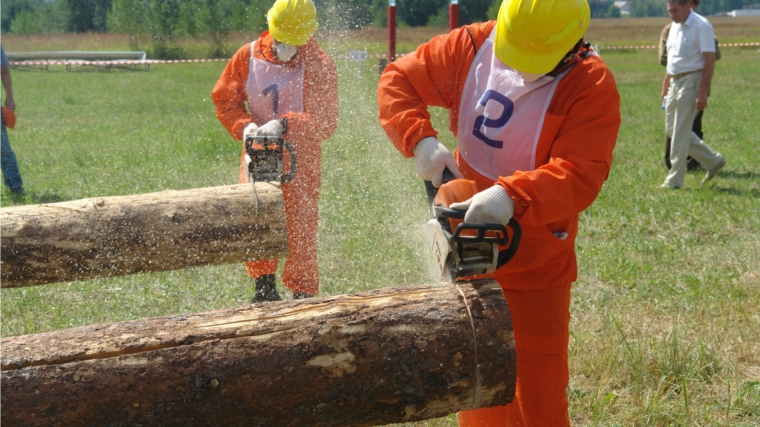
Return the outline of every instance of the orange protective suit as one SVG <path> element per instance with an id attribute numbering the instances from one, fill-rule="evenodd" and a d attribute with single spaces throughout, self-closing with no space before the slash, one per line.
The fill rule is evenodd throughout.
<path id="1" fill-rule="evenodd" d="M 568 361 L 570 286 L 577 277 L 577 265 L 574 247 L 580 213 L 594 201 L 608 175 L 620 122 L 619 97 L 613 77 L 599 56 L 589 55 L 578 61 L 559 83 L 548 107 L 538 139 L 534 171 L 516 171 L 512 176 L 500 176 L 496 182 L 480 174 L 455 151 L 454 155 L 465 178 L 475 180 L 480 192 L 495 184 L 502 185 L 515 203 L 514 218 L 522 225 L 523 235 L 519 250 L 511 261 L 493 274 L 503 290 L 512 315 L 517 354 L 517 388 L 515 400 L 508 406 L 461 412 L 459 416 L 461 426 L 569 426 L 566 388 L 569 381 Z M 476 52 L 489 36 L 496 22 L 492 21 L 462 27 L 422 45 L 414 52 L 389 65 L 381 77 L 378 90 L 380 123 L 399 151 L 406 157 L 412 157 L 415 144 L 423 138 L 437 135 L 430 122 L 427 106 L 438 106 L 450 109 L 451 131 L 456 135 L 462 92 Z M 567 232 L 566 238 L 560 239 L 554 233 Z"/>
<path id="2" fill-rule="evenodd" d="M 289 254 L 283 271 L 282 283 L 292 291 L 314 295 L 319 292 L 319 273 L 317 259 L 318 202 L 321 178 L 321 142 L 331 137 L 337 127 L 338 113 L 337 73 L 334 62 L 319 47 L 313 39 L 300 47 L 297 54 L 286 63 L 278 61 L 272 53 L 272 38 L 267 31 L 260 36 L 254 49 L 254 58 L 289 67 L 302 67 L 304 71 L 303 84 L 303 112 L 281 111 L 278 118 L 287 117 L 287 130 L 283 136 L 292 146 L 296 155 L 296 173 L 293 179 L 282 187 L 288 233 Z M 261 127 L 267 120 L 255 116 L 246 108 L 248 97 L 246 86 L 250 70 L 251 44 L 246 44 L 235 53 L 221 75 L 212 92 L 212 98 L 217 110 L 217 117 L 235 139 L 241 141 L 244 127 L 252 121 Z M 246 271 L 254 279 L 264 275 L 276 273 L 278 259 L 259 261 L 246 262 Z M 244 160 L 245 150 L 243 146 L 241 158 L 240 183 L 247 182 Z M 283 161 L 287 174 L 290 158 L 286 151 Z"/>

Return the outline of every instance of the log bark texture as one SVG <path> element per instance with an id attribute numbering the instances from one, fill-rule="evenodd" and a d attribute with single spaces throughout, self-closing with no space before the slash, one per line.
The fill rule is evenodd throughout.
<path id="1" fill-rule="evenodd" d="M 489 280 L 467 283 L 445 283 L 407 287 L 394 287 L 348 295 L 271 303 L 184 316 L 180 315 L 100 325 L 3 339 L 1 405 L 3 427 L 24 426 L 369 426 L 434 418 L 458 411 L 507 404 L 514 397 L 516 377 L 515 350 L 509 309 L 497 282 Z"/>
<path id="2" fill-rule="evenodd" d="M 246 184 L 177 191 L 171 190 L 140 195 L 94 198 L 50 204 L 20 206 L 0 209 L 0 224 L 2 288 L 18 287 L 99 277 L 181 269 L 197 266 L 222 264 L 287 256 L 287 232 L 281 191 L 277 183 L 256 183 L 259 200 L 258 216 L 254 211 L 254 200 L 251 184 Z"/>

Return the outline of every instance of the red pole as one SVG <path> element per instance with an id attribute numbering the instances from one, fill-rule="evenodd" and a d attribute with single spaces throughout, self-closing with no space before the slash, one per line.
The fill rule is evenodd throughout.
<path id="1" fill-rule="evenodd" d="M 450 4 L 449 11 L 449 30 L 451 31 L 459 27 L 459 7 L 458 0 L 452 0 Z"/>
<path id="2" fill-rule="evenodd" d="M 388 62 L 390 63 L 395 60 L 396 52 L 396 10 L 395 1 L 391 0 L 389 4 L 387 13 L 388 17 Z"/>

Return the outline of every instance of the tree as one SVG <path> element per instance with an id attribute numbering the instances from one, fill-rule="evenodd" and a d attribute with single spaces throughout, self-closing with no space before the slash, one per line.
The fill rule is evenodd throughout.
<path id="1" fill-rule="evenodd" d="M 604 15 L 604 17 L 609 18 L 619 18 L 621 17 L 621 13 L 619 8 L 613 3 L 611 3 L 607 9 L 607 11 Z"/>
<path id="2" fill-rule="evenodd" d="M 108 12 L 111 8 L 111 0 L 62 0 L 63 4 L 68 10 L 68 31 L 80 33 L 89 31 L 104 32 L 107 30 L 107 16 Z"/>
<path id="3" fill-rule="evenodd" d="M 107 26 L 110 32 L 114 32 L 125 33 L 129 35 L 129 40 L 130 48 L 134 50 L 138 50 L 140 37 L 148 31 L 144 24 L 146 18 L 143 16 L 145 12 L 140 0 L 113 0 L 111 11 L 107 14 Z"/>

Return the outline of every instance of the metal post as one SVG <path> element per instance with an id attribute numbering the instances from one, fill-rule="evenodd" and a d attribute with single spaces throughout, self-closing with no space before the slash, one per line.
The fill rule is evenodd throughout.
<path id="1" fill-rule="evenodd" d="M 395 0 L 389 0 L 388 13 L 387 12 L 388 18 L 388 63 L 395 61 L 396 51 L 396 4 Z"/>
<path id="2" fill-rule="evenodd" d="M 451 0 L 449 10 L 449 30 L 451 31 L 459 27 L 459 7 L 458 0 Z"/>

